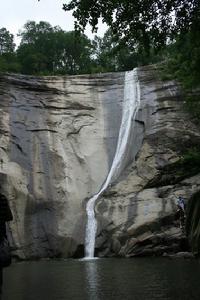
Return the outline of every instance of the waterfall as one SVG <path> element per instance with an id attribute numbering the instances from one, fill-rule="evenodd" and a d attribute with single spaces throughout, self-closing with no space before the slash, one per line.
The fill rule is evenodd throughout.
<path id="1" fill-rule="evenodd" d="M 86 207 L 87 215 L 86 235 L 85 240 L 85 258 L 94 258 L 95 238 L 97 226 L 97 222 L 95 216 L 95 205 L 96 201 L 99 197 L 106 189 L 110 183 L 118 177 L 123 168 L 124 164 L 124 160 L 126 155 L 126 151 L 129 145 L 128 144 L 129 139 L 132 128 L 132 121 L 134 121 L 139 107 L 140 99 L 140 90 L 138 78 L 137 73 L 137 69 L 132 70 L 125 73 L 124 95 L 122 111 L 122 118 L 121 123 L 115 155 L 108 175 L 99 192 L 89 199 Z"/>

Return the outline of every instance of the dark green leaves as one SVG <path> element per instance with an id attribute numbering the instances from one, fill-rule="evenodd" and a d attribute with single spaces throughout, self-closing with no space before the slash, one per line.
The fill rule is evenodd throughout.
<path id="1" fill-rule="evenodd" d="M 15 45 L 13 39 L 13 35 L 9 33 L 9 31 L 5 28 L 1 28 L 0 31 L 0 55 L 4 54 L 5 53 L 14 52 Z"/>
<path id="2" fill-rule="evenodd" d="M 126 41 L 135 41 L 144 44 L 144 48 L 148 51 L 148 47 L 147 43 L 154 43 L 158 48 L 165 44 L 168 38 L 173 36 L 176 33 L 188 30 L 197 15 L 199 8 L 199 1 L 195 0 L 184 1 L 182 0 L 174 0 L 170 1 L 166 0 L 142 0 L 138 1 L 116 0 L 71 0 L 69 4 L 63 4 L 63 10 L 72 10 L 76 21 L 76 28 L 83 31 L 88 23 L 92 26 L 94 31 L 97 27 L 98 21 L 100 17 L 105 22 L 112 28 L 113 32 L 118 33 L 119 39 L 123 39 Z"/>
<path id="3" fill-rule="evenodd" d="M 48 23 L 42 21 L 37 24 L 33 21 L 29 21 L 24 25 L 24 29 L 20 34 L 22 38 L 21 43 L 17 51 L 19 59 L 22 65 L 22 72 L 26 74 L 38 74 L 42 75 L 55 74 L 75 74 L 89 72 L 89 69 L 91 61 L 90 54 L 91 56 L 91 42 L 85 35 L 76 33 L 75 31 L 67 32 L 63 31 L 59 26 L 53 27 Z"/>

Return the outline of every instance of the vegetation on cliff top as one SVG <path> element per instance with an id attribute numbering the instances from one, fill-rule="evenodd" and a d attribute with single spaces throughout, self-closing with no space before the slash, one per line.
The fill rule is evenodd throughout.
<path id="1" fill-rule="evenodd" d="M 21 40 L 20 46 L 16 50 L 13 37 L 6 28 L 0 28 L 0 72 L 17 72 L 27 74 L 39 75 L 76 74 L 121 71 L 130 70 L 137 66 L 158 62 L 163 62 L 165 79 L 178 79 L 184 88 L 186 97 L 185 101 L 187 110 L 191 112 L 195 121 L 200 122 L 200 5 L 198 0 L 184 1 L 180 0 L 166 1 L 157 0 L 147 1 L 99 1 L 72 0 L 67 4 L 63 5 L 64 10 L 71 10 L 75 18 L 75 27 L 77 31 L 65 32 L 58 26 L 53 27 L 49 23 L 42 21 L 38 23 L 29 20 L 20 32 Z M 103 38 L 96 36 L 92 41 L 82 33 L 89 22 L 95 32 L 100 16 L 109 27 Z"/>
<path id="2" fill-rule="evenodd" d="M 200 76 L 199 60 L 200 42 L 199 1 L 195 0 L 185 1 L 180 0 L 166 1 L 161 0 L 143 1 L 113 1 L 98 0 L 92 1 L 78 0 L 72 0 L 62 6 L 66 10 L 71 10 L 75 18 L 75 28 L 80 31 L 65 32 L 58 26 L 52 27 L 49 23 L 41 21 L 37 24 L 33 21 L 28 21 L 20 32 L 21 42 L 17 50 L 14 50 L 13 36 L 4 28 L 0 29 L 0 71 L 6 71 L 21 72 L 27 74 L 75 74 L 129 70 L 136 66 L 164 60 L 168 62 L 168 70 L 188 86 L 198 85 Z M 110 28 L 102 38 L 96 36 L 92 42 L 82 33 L 88 22 L 95 32 L 100 16 Z"/>
<path id="3" fill-rule="evenodd" d="M 142 63 L 146 64 L 154 62 L 156 58 L 165 61 L 166 65 L 165 72 L 172 74 L 172 77 L 179 80 L 190 96 L 187 99 L 187 109 L 192 112 L 197 121 L 200 119 L 200 100 L 198 88 L 200 85 L 200 2 L 197 0 L 191 0 L 187 1 L 179 0 L 166 1 L 161 0 L 143 1 L 131 1 L 123 0 L 119 1 L 95 0 L 90 1 L 80 0 L 72 0 L 67 4 L 62 5 L 65 10 L 71 10 L 76 20 L 75 27 L 83 32 L 88 22 L 92 26 L 93 30 L 96 30 L 100 16 L 110 27 L 119 47 L 125 45 L 130 49 L 134 49 L 138 53 L 143 53 Z M 159 55 L 155 54 L 160 51 Z"/>
<path id="4" fill-rule="evenodd" d="M 90 1 L 80 0 L 72 0 L 67 4 L 63 4 L 63 9 L 72 11 L 75 18 L 75 28 L 79 30 L 83 31 L 88 23 L 92 26 L 94 32 L 97 28 L 99 17 L 112 29 L 113 33 L 117 35 L 119 40 L 124 44 L 132 45 L 133 48 L 139 43 L 148 54 L 152 45 L 155 48 L 159 48 L 166 44 L 167 40 L 177 35 L 177 33 L 189 31 L 191 25 L 198 16 L 199 10 L 199 0 L 191 0 L 187 1 L 179 0 L 166 1 L 168 0 L 135 1 L 119 0 L 121 1 L 111 0 L 94 0 Z"/>
<path id="5" fill-rule="evenodd" d="M 0 28 L 0 72 L 18 72 L 26 74 L 41 75 L 76 74 L 121 71 L 130 70 L 137 66 L 158 62 L 163 62 L 165 79 L 178 79 L 185 91 L 186 109 L 191 112 L 195 121 L 200 122 L 200 12 L 200 4 L 198 0 L 191 0 L 187 1 L 179 0 L 165 1 L 161 0 L 143 1 L 130 1 L 98 0 L 92 1 L 78 0 L 72 0 L 62 6 L 64 10 L 71 10 L 75 19 L 75 31 L 65 32 L 58 26 L 52 27 L 49 23 L 42 21 L 38 23 L 29 20 L 20 32 L 21 40 L 19 47 L 15 50 L 12 34 L 5 28 Z M 96 35 L 94 40 L 90 40 L 82 33 L 89 22 L 94 32 L 97 29 L 99 17 L 110 27 L 102 39 Z"/>

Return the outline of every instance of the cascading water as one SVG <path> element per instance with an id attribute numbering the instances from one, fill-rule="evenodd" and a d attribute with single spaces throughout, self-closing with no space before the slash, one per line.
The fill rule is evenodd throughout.
<path id="1" fill-rule="evenodd" d="M 111 182 L 119 176 L 122 169 L 123 163 L 125 156 L 131 131 L 133 127 L 131 122 L 135 120 L 136 114 L 138 110 L 140 101 L 140 90 L 138 78 L 137 73 L 137 68 L 132 71 L 126 72 L 125 74 L 124 97 L 123 101 L 122 116 L 121 124 L 119 132 L 118 140 L 115 154 L 110 170 L 106 179 L 99 192 L 89 199 L 86 207 L 87 215 L 86 235 L 85 242 L 85 258 L 94 258 L 95 238 L 97 226 L 97 222 L 95 216 L 95 212 L 94 207 L 96 201 L 99 197 L 106 189 Z"/>

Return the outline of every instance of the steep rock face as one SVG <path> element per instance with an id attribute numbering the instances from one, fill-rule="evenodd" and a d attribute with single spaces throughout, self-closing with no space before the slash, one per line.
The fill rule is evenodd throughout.
<path id="1" fill-rule="evenodd" d="M 120 104 L 123 94 L 124 73 L 94 76 L 56 77 L 37 78 L 29 76 L 10 75 L 1 77 L 0 88 L 0 126 L 1 130 L 0 141 L 0 174 L 4 192 L 9 198 L 14 216 L 14 222 L 10 223 L 11 229 L 10 237 L 16 256 L 22 258 L 29 258 L 51 256 L 72 256 L 79 244 L 83 244 L 85 231 L 85 201 L 99 189 L 108 171 L 116 144 L 121 115 Z"/>
<path id="2" fill-rule="evenodd" d="M 109 171 L 115 153 L 121 118 L 121 105 L 124 95 L 124 73 L 111 73 L 107 74 L 63 77 L 38 77 L 13 75 L 1 76 L 0 81 L 0 180 L 2 188 L 9 199 L 15 220 L 10 225 L 9 238 L 13 247 L 13 252 L 17 257 L 26 258 L 63 256 L 71 257 L 84 242 L 86 217 L 85 210 L 86 201 L 99 190 Z M 192 124 L 189 117 L 182 109 L 183 99 L 177 86 L 172 82 L 162 83 L 154 66 L 140 68 L 138 72 L 141 90 L 141 105 L 135 121 L 126 157 L 128 163 L 121 175 L 98 200 L 95 208 L 98 224 L 96 247 L 100 256 L 116 255 L 125 256 L 161 254 L 180 250 L 183 236 L 174 219 L 176 197 L 181 194 L 187 199 L 200 188 L 200 174 L 177 175 L 174 169 L 186 148 L 200 145 L 199 129 Z"/>
<path id="3" fill-rule="evenodd" d="M 128 257 L 142 255 L 157 255 L 168 254 L 180 251 L 186 250 L 187 246 L 185 240 L 184 234 L 179 227 L 179 222 L 175 219 L 176 205 L 178 196 L 182 195 L 187 201 L 195 191 L 200 190 L 200 174 L 194 174 L 187 171 L 187 164 L 181 174 L 178 164 L 183 154 L 189 149 L 200 146 L 200 134 L 199 130 L 190 120 L 190 116 L 183 111 L 183 97 L 180 93 L 178 86 L 173 82 L 161 82 L 159 79 L 159 74 L 152 65 L 151 67 L 139 68 L 139 77 L 141 89 L 141 105 L 136 121 L 144 125 L 143 142 L 141 148 L 137 154 L 135 162 L 130 163 L 119 179 L 110 188 L 98 202 L 96 207 L 96 211 L 99 222 L 99 229 L 97 239 L 97 248 L 99 255 L 106 256 L 115 255 Z"/>

